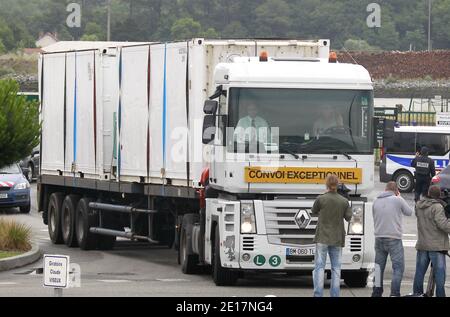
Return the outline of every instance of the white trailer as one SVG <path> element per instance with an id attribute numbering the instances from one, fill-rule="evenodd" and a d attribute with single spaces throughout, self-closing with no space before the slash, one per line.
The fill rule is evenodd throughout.
<path id="1" fill-rule="evenodd" d="M 365 197 L 373 188 L 374 166 L 372 136 L 373 99 L 371 78 L 362 66 L 329 63 L 329 41 L 211 40 L 195 39 L 187 42 L 155 43 L 61 42 L 47 48 L 40 58 L 40 89 L 43 127 L 41 141 L 41 174 L 38 185 L 39 206 L 53 242 L 89 249 L 94 248 L 107 249 L 113 247 L 116 236 L 176 246 L 184 273 L 193 273 L 199 265 L 212 265 L 214 282 L 219 285 L 233 284 L 241 273 L 249 270 L 311 272 L 313 265 L 314 246 L 312 240 L 317 220 L 311 217 L 310 210 L 315 197 L 324 191 L 323 182 L 327 174 L 336 172 L 347 185 L 355 214 L 349 226 L 343 260 L 344 278 L 349 285 L 364 285 L 373 256 L 373 238 L 370 205 Z M 244 140 L 242 152 L 231 130 L 240 127 L 239 119 L 247 120 L 247 101 L 258 104 L 269 126 L 271 139 L 255 150 Z M 317 128 L 327 120 L 327 115 L 314 124 L 313 119 L 320 115 L 324 103 L 336 109 L 339 127 L 329 127 L 319 136 Z"/>

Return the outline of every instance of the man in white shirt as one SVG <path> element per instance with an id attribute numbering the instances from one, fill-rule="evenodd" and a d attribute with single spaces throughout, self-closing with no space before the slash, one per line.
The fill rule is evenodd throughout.
<path id="1" fill-rule="evenodd" d="M 247 142 L 253 143 L 260 142 L 265 143 L 269 141 L 268 137 L 269 135 L 269 125 L 266 120 L 259 116 L 258 115 L 258 107 L 254 101 L 247 101 L 247 111 L 248 115 L 240 119 L 237 125 L 234 133 L 235 139 L 238 143 L 242 143 Z"/>
<path id="2" fill-rule="evenodd" d="M 335 111 L 335 109 L 331 106 L 325 106 L 320 109 L 320 118 L 314 123 L 313 130 L 314 136 L 318 137 L 319 136 L 325 131 L 328 129 L 335 127 L 343 127 L 343 119 L 341 115 Z"/>

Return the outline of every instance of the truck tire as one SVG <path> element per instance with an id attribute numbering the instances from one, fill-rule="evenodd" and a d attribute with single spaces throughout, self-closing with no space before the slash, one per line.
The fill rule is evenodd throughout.
<path id="1" fill-rule="evenodd" d="M 78 243 L 76 235 L 75 223 L 76 215 L 76 210 L 80 197 L 76 195 L 66 195 L 62 205 L 61 214 L 62 234 L 64 242 L 68 247 L 77 247 Z"/>
<path id="2" fill-rule="evenodd" d="M 363 272 L 346 272 L 343 276 L 344 281 L 347 286 L 353 288 L 363 288 L 367 286 L 367 281 L 369 273 L 370 272 Z"/>
<path id="3" fill-rule="evenodd" d="M 214 248 L 212 253 L 213 257 L 212 262 L 213 269 L 212 270 L 213 280 L 217 286 L 231 286 L 235 285 L 239 276 L 238 272 L 232 271 L 221 266 L 220 253 L 220 235 L 218 226 L 216 226 L 215 231 Z"/>
<path id="4" fill-rule="evenodd" d="M 89 231 L 91 227 L 97 227 L 96 217 L 89 214 L 89 203 L 93 201 L 93 199 L 87 198 L 82 198 L 78 203 L 76 211 L 75 221 L 76 223 L 76 232 L 77 240 L 79 245 L 82 250 L 92 250 L 96 248 L 97 244 L 97 236 Z"/>
<path id="5" fill-rule="evenodd" d="M 115 236 L 111 236 L 99 235 L 97 238 L 97 246 L 98 250 L 106 251 L 111 250 L 113 249 L 116 241 L 116 237 Z"/>
<path id="6" fill-rule="evenodd" d="M 195 214 L 188 214 L 183 217 L 183 219 L 180 240 L 179 255 L 181 267 L 184 274 L 193 274 L 197 273 L 198 269 L 199 257 L 197 254 L 189 254 L 190 248 L 189 243 L 193 242 L 188 239 L 188 230 L 192 230 L 192 225 L 199 221 L 199 215 Z"/>
<path id="7" fill-rule="evenodd" d="M 409 193 L 413 191 L 414 187 L 414 178 L 412 174 L 408 171 L 402 170 L 395 174 L 393 178 L 396 183 L 398 188 L 400 192 L 405 193 Z"/>
<path id="8" fill-rule="evenodd" d="M 64 196 L 62 193 L 53 193 L 50 197 L 49 201 L 48 210 L 48 230 L 50 238 L 53 244 L 61 244 L 65 241 L 63 241 L 61 226 L 61 214 L 62 204 Z"/>

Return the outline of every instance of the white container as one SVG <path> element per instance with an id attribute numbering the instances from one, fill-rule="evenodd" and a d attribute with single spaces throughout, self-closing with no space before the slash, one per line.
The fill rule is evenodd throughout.
<path id="1" fill-rule="evenodd" d="M 216 89 L 213 80 L 215 66 L 222 62 L 232 62 L 235 57 L 257 57 L 264 49 L 271 57 L 288 58 L 328 58 L 330 41 L 322 40 L 312 42 L 290 41 L 216 40 L 195 39 L 187 42 L 167 43 L 88 43 L 70 42 L 48 47 L 40 59 L 42 109 L 41 116 L 43 122 L 41 175 L 59 175 L 109 181 L 134 182 L 198 187 L 201 174 L 206 164 L 201 158 L 203 150 L 201 124 L 203 117 L 203 103 Z M 191 133 L 187 137 L 183 132 L 187 130 Z"/>

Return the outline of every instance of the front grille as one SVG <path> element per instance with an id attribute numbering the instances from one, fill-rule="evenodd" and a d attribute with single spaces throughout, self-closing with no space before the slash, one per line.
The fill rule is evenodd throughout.
<path id="1" fill-rule="evenodd" d="M 254 251 L 255 247 L 255 244 L 254 237 L 246 237 L 244 236 L 242 240 L 243 250 L 246 251 Z"/>
<path id="2" fill-rule="evenodd" d="M 280 238 L 280 242 L 283 244 L 294 245 L 307 245 L 311 244 L 311 239 L 309 238 Z"/>
<path id="3" fill-rule="evenodd" d="M 314 261 L 314 256 L 294 256 L 288 255 L 290 256 L 286 256 L 286 261 L 289 263 L 313 263 Z"/>
<path id="4" fill-rule="evenodd" d="M 297 246 L 312 245 L 314 244 L 313 240 L 315 235 L 318 219 L 317 217 L 311 217 L 311 207 L 304 208 L 300 206 L 294 207 L 271 206 L 273 203 L 266 203 L 264 207 L 264 211 L 267 235 L 268 235 L 269 243 L 282 245 Z M 305 228 L 301 228 L 295 219 L 297 215 L 302 209 L 309 214 L 310 219 Z M 308 257 L 302 257 L 303 261 L 309 262 L 309 259 L 303 259 Z"/>
<path id="5" fill-rule="evenodd" d="M 10 187 L 0 187 L 0 192 L 3 192 L 8 191 L 12 188 Z"/>
<path id="6" fill-rule="evenodd" d="M 362 238 L 351 238 L 350 241 L 350 251 L 353 252 L 361 252 L 362 250 Z"/>

